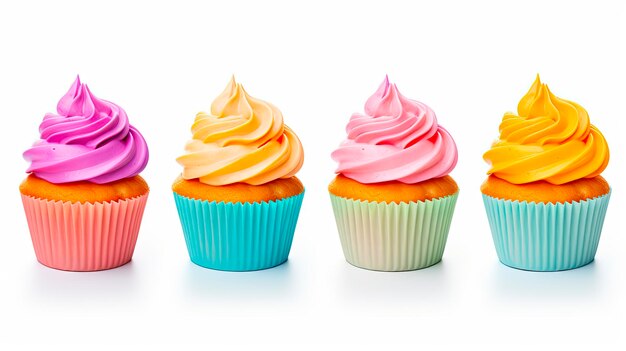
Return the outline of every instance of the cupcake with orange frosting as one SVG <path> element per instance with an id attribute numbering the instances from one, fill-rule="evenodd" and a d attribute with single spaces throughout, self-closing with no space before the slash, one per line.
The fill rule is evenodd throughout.
<path id="1" fill-rule="evenodd" d="M 609 160 L 609 148 L 603 135 L 590 121 L 586 110 L 578 104 L 555 96 L 538 76 L 528 92 L 519 102 L 517 114 L 509 112 L 505 114 L 500 125 L 500 137 L 483 156 L 490 166 L 488 178 L 481 187 L 494 242 L 499 259 L 505 265 L 520 269 L 536 271 L 556 271 L 577 268 L 590 263 L 594 258 L 598 245 L 611 190 L 607 182 L 601 175 Z"/>
<path id="2" fill-rule="evenodd" d="M 184 154 L 176 160 L 183 168 L 182 174 L 175 180 L 172 188 L 191 261 L 198 265 L 208 268 L 232 271 L 248 271 L 270 268 L 284 263 L 288 258 L 304 193 L 304 187 L 295 175 L 301 168 L 303 161 L 303 148 L 296 134 L 283 123 L 282 113 L 272 104 L 252 97 L 232 78 L 224 92 L 215 99 L 209 113 L 201 112 L 197 114 L 191 129 L 192 138 L 186 145 Z"/>
<path id="3" fill-rule="evenodd" d="M 130 261 L 133 254 L 149 190 L 148 185 L 139 174 L 148 165 L 148 147 L 141 133 L 130 124 L 126 113 L 122 108 L 111 102 L 97 98 L 78 77 L 57 106 L 57 113 L 47 113 L 39 127 L 40 139 L 24 153 L 24 158 L 31 163 L 27 170 L 29 174 L 19 187 L 36 256 L 40 263 L 56 269 L 75 271 L 92 271 L 108 269 L 120 266 Z"/>
<path id="4" fill-rule="evenodd" d="M 438 263 L 442 258 L 459 189 L 454 180 L 448 175 L 454 168 L 457 162 L 457 148 L 452 137 L 438 122 L 433 110 L 424 104 L 404 97 L 386 78 L 376 92 L 366 101 L 364 113 L 354 113 L 346 127 L 347 138 L 332 154 L 332 158 L 338 162 L 337 175 L 329 186 L 330 197 L 345 258 L 349 263 L 362 268 L 383 271 L 401 271 L 421 269 Z"/>

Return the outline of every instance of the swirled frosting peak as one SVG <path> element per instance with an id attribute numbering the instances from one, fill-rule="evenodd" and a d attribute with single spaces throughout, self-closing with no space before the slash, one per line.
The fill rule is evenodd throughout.
<path id="1" fill-rule="evenodd" d="M 99 99 L 93 95 L 87 86 L 77 77 L 69 90 L 58 102 L 57 113 L 47 113 L 39 127 L 41 138 L 23 154 L 24 158 L 32 163 L 26 171 L 52 183 L 65 183 L 79 181 L 86 181 L 101 184 L 135 176 L 145 168 L 149 158 L 147 145 L 143 137 L 129 122 L 126 112 L 119 106 L 111 102 Z"/>
<path id="2" fill-rule="evenodd" d="M 454 141 L 448 132 L 438 124 L 434 111 L 424 104 L 407 98 L 400 94 L 395 84 L 391 84 L 386 76 L 379 88 L 365 103 L 365 113 L 354 113 L 346 127 L 347 138 L 330 156 L 339 163 L 336 172 L 362 183 L 377 183 L 389 181 L 398 181 L 410 184 L 448 175 L 457 163 L 457 149 Z"/>
<path id="3" fill-rule="evenodd" d="M 513 184 L 522 184 L 538 181 L 544 181 L 557 185 L 583 178 L 592 178 L 600 174 L 607 166 L 609 159 L 609 150 L 606 140 L 600 131 L 590 123 L 587 111 L 577 103 L 559 98 L 552 93 L 546 84 L 542 84 L 538 76 L 528 92 L 519 102 L 517 115 L 511 112 L 505 114 L 499 127 L 500 137 L 484 155 L 484 159 L 491 165 L 488 174 L 492 174 Z"/>
<path id="4" fill-rule="evenodd" d="M 184 167 L 182 173 L 183 179 L 196 179 L 205 184 L 217 186 L 235 183 L 245 183 L 253 185 L 264 184 L 280 178 L 288 178 L 294 176 L 301 168 L 303 161 L 303 148 L 298 138 L 288 126 L 284 125 L 282 113 L 270 103 L 251 97 L 233 77 L 226 88 L 213 102 L 209 113 L 201 112 L 197 114 L 191 129 L 193 138 L 186 144 L 185 154 L 177 158 L 177 162 Z"/>

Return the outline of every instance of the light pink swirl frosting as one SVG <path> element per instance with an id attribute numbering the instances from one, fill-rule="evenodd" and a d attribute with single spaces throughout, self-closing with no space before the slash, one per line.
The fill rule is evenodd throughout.
<path id="1" fill-rule="evenodd" d="M 357 113 L 353 114 L 346 128 L 347 138 L 330 156 L 339 163 L 336 172 L 364 184 L 391 181 L 397 181 L 410 184 L 448 175 L 457 164 L 458 154 L 455 142 L 447 131 L 437 123 L 437 119 L 433 110 L 424 104 L 407 98 L 400 94 L 395 84 L 391 85 L 386 77 L 378 89 L 365 103 L 365 114 Z"/>

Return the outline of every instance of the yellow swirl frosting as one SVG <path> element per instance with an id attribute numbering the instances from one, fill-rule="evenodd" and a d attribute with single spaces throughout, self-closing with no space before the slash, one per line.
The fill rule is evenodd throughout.
<path id="1" fill-rule="evenodd" d="M 499 127 L 500 137 L 484 155 L 484 159 L 491 165 L 488 174 L 492 174 L 513 184 L 524 184 L 541 180 L 554 184 L 562 184 L 583 178 L 592 178 L 599 175 L 607 166 L 609 159 L 609 149 L 605 138 L 595 126 L 591 125 L 587 111 L 578 104 L 555 96 L 538 76 L 529 91 L 519 102 L 517 115 L 510 112 L 505 114 Z"/>
<path id="2" fill-rule="evenodd" d="M 191 129 L 193 137 L 187 142 L 184 155 L 177 158 L 177 162 L 184 167 L 182 174 L 183 179 L 198 179 L 203 183 L 216 186 L 237 183 L 256 185 L 264 184 L 280 178 L 288 178 L 294 176 L 301 168 L 303 161 L 303 149 L 299 139 L 290 128 L 283 124 L 283 117 L 280 111 L 270 103 L 251 97 L 233 77 L 226 88 L 213 102 L 209 113 L 201 112 L 197 114 Z"/>

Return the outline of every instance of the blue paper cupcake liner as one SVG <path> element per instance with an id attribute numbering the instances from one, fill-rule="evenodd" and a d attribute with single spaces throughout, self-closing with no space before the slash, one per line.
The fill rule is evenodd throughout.
<path id="1" fill-rule="evenodd" d="M 173 192 L 182 226 L 189 255 L 192 262 L 203 267 L 219 270 L 236 271 L 250 271 L 270 268 L 284 263 L 288 258 L 304 193 L 275 201 L 248 203 L 229 203 L 191 199 Z"/>
<path id="2" fill-rule="evenodd" d="M 610 192 L 603 196 L 578 202 L 566 203 L 533 203 L 498 199 L 482 194 L 497 254 L 501 263 L 514 268 L 533 271 L 557 271 L 578 268 L 593 261 L 598 245 L 610 196 Z"/>

